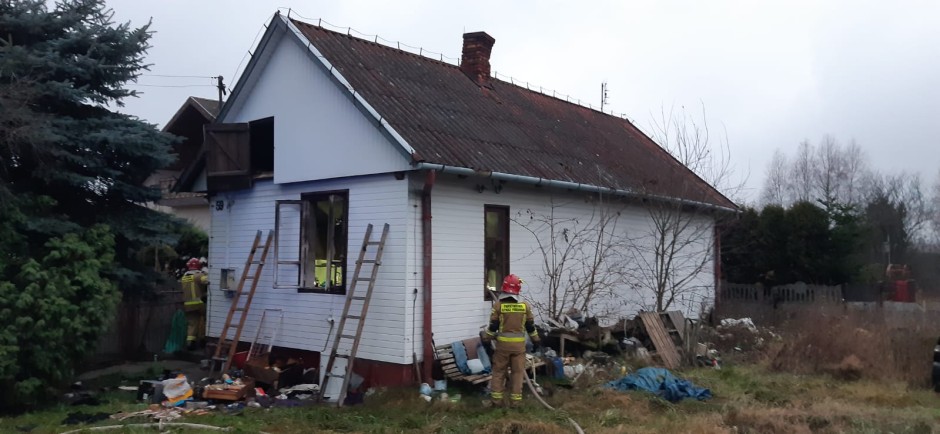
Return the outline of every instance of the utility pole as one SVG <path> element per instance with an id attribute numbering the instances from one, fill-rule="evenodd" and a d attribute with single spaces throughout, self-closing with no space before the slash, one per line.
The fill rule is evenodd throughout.
<path id="1" fill-rule="evenodd" d="M 607 82 L 602 82 L 601 89 L 601 96 L 600 111 L 603 112 L 604 110 L 604 106 L 607 104 L 608 94 Z"/>
<path id="2" fill-rule="evenodd" d="M 217 86 L 219 94 L 218 95 L 219 108 L 220 112 L 223 104 L 223 96 L 226 92 L 226 90 L 225 86 L 223 82 L 223 76 L 216 76 L 217 80 Z"/>

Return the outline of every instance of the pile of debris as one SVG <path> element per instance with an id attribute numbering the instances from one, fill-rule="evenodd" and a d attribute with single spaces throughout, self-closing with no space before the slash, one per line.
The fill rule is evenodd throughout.
<path id="1" fill-rule="evenodd" d="M 702 342 L 701 326 L 698 321 L 687 319 L 678 311 L 656 313 L 652 312 L 641 312 L 632 319 L 623 318 L 611 327 L 601 327 L 596 317 L 583 317 L 577 310 L 572 310 L 562 317 L 541 326 L 547 344 L 557 347 L 562 366 L 571 365 L 576 373 L 578 364 L 571 363 L 574 356 L 588 354 L 593 358 L 614 355 L 622 355 L 643 365 L 656 364 L 669 369 L 675 369 L 687 365 L 720 367 L 720 360 L 717 348 Z M 547 357 L 551 360 L 555 355 L 553 350 Z M 553 360 L 551 364 L 558 368 L 559 363 Z"/>

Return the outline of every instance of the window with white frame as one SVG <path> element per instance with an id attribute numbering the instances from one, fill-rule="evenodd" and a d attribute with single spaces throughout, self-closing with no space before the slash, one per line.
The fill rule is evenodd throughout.
<path id="1" fill-rule="evenodd" d="M 348 231 L 348 191 L 334 191 L 303 194 L 300 200 L 285 200 L 276 202 L 275 219 L 275 288 L 294 288 L 301 292 L 319 292 L 339 294 L 346 294 L 346 266 Z"/>

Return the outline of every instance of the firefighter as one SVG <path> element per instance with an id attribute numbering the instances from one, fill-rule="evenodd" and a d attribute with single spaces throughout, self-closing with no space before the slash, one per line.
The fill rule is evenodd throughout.
<path id="1" fill-rule="evenodd" d="M 510 405 L 515 406 L 521 402 L 526 359 L 526 336 L 528 335 L 533 343 L 538 343 L 540 339 L 534 324 L 533 315 L 528 305 L 520 300 L 519 295 L 523 281 L 513 273 L 504 278 L 499 299 L 494 302 L 491 313 L 490 322 L 482 336 L 487 344 L 491 341 L 496 341 L 492 365 L 491 390 L 491 404 L 497 406 L 502 406 L 504 402 L 504 391 L 506 387 L 507 368 L 511 369 L 510 378 Z"/>
<path id="2" fill-rule="evenodd" d="M 205 329 L 206 301 L 206 291 L 208 283 L 208 276 L 201 268 L 200 260 L 197 258 L 192 258 L 187 261 L 187 270 L 184 274 L 181 279 L 184 300 L 184 308 L 186 315 L 188 327 L 187 338 L 187 345 L 190 350 L 194 349 L 197 342 L 201 342 L 204 338 Z"/>

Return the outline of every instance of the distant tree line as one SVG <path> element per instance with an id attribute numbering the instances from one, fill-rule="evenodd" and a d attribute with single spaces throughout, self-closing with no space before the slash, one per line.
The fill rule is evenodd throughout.
<path id="1" fill-rule="evenodd" d="M 745 207 L 739 218 L 723 226 L 722 237 L 723 279 L 734 282 L 760 282 L 773 285 L 800 281 L 821 284 L 872 282 L 880 280 L 888 263 L 911 265 L 914 274 L 925 290 L 940 290 L 940 258 L 937 254 L 940 240 L 940 176 L 931 188 L 925 189 L 921 177 L 918 173 L 883 173 L 872 168 L 861 148 L 853 142 L 843 145 L 831 136 L 825 136 L 816 146 L 804 140 L 792 157 L 778 150 L 769 165 L 759 205 Z"/>

